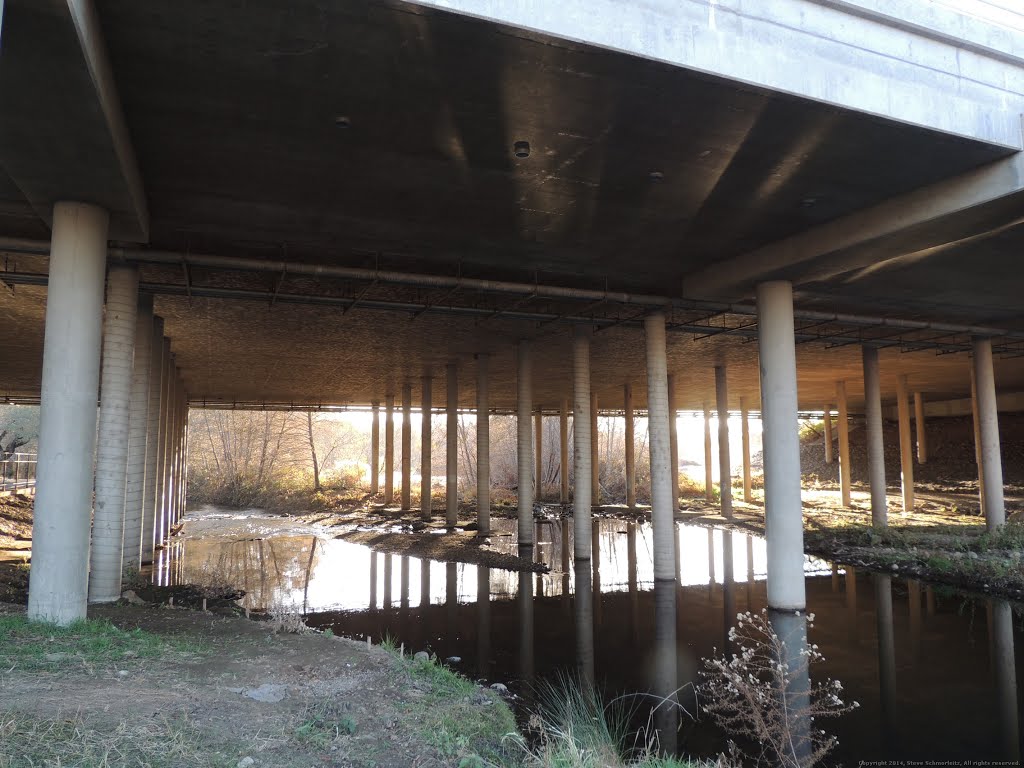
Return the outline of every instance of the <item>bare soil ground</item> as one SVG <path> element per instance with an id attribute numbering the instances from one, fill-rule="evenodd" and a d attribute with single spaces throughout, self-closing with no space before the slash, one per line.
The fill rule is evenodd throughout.
<path id="1" fill-rule="evenodd" d="M 0 640 L 0 766 L 73 765 L 322 766 L 379 766 L 383 768 L 453 766 L 476 755 L 503 751 L 502 735 L 516 729 L 510 710 L 497 694 L 451 674 L 430 662 L 416 662 L 375 646 L 316 633 L 275 634 L 274 624 L 163 606 L 110 605 L 90 609 L 91 618 L 107 619 L 122 630 L 141 629 L 168 643 L 156 653 L 75 651 L 60 636 L 41 639 L 45 653 L 19 646 L 15 630 Z M 0 619 L 23 613 L 24 607 L 0 603 Z M 146 739 L 154 742 L 150 760 Z"/>

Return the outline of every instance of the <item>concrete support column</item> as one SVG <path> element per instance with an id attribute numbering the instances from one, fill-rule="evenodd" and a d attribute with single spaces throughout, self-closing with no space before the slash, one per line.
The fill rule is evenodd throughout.
<path id="1" fill-rule="evenodd" d="M 86 616 L 90 518 L 99 377 L 103 296 L 109 216 L 104 209 L 81 203 L 58 203 L 54 206 L 46 308 L 40 407 L 40 423 L 36 497 L 34 505 L 32 565 L 28 611 L 28 619 L 68 624 Z"/>
<path id="2" fill-rule="evenodd" d="M 914 402 L 917 451 L 918 462 L 923 465 L 927 463 L 927 454 L 928 456 L 926 430 L 924 412 L 924 404 L 921 392 L 918 391 L 913 393 Z"/>
<path id="3" fill-rule="evenodd" d="M 671 412 L 669 407 L 670 393 L 667 370 L 667 346 L 664 313 L 653 313 L 644 319 L 648 389 L 649 449 L 651 468 L 652 514 L 655 580 L 674 581 L 676 577 L 673 496 L 673 472 L 671 450 Z"/>
<path id="4" fill-rule="evenodd" d="M 567 399 L 563 399 L 560 408 L 560 502 L 567 505 L 569 501 L 568 444 L 568 403 Z"/>
<path id="5" fill-rule="evenodd" d="M 530 347 L 528 342 L 522 340 L 517 347 L 517 456 L 518 542 L 519 546 L 533 546 L 533 470 L 532 387 L 532 377 Z"/>
<path id="6" fill-rule="evenodd" d="M 591 506 L 597 506 L 601 505 L 600 482 L 599 424 L 599 406 L 597 394 L 592 392 L 591 397 L 590 415 L 591 437 Z"/>
<path id="7" fill-rule="evenodd" d="M 902 490 L 904 513 L 911 513 L 914 508 L 913 451 L 907 384 L 907 376 L 904 374 L 897 377 L 897 407 L 898 411 Z"/>
<path id="8" fill-rule="evenodd" d="M 679 511 L 679 499 L 680 493 L 679 470 L 678 433 L 678 411 L 675 390 L 675 379 L 674 375 L 667 375 L 667 397 L 669 420 L 671 490 L 672 500 L 672 508 L 674 513 Z"/>
<path id="9" fill-rule="evenodd" d="M 836 387 L 837 407 L 838 411 L 837 418 L 839 438 L 839 458 L 841 501 L 842 505 L 848 508 L 851 504 L 851 467 L 849 441 L 849 429 L 848 408 L 845 381 L 838 381 Z"/>
<path id="10" fill-rule="evenodd" d="M 370 493 L 375 496 L 379 491 L 380 455 L 380 403 L 375 400 L 372 404 L 371 449 L 369 474 L 370 486 Z"/>
<path id="11" fill-rule="evenodd" d="M 158 489 L 158 473 L 159 461 L 161 400 L 166 373 L 166 360 L 163 354 L 163 338 L 164 318 L 154 317 L 150 347 L 150 360 L 149 393 L 146 459 L 146 471 L 143 504 L 143 516 L 140 558 L 142 564 L 150 564 L 153 559 L 155 544 L 156 501 Z"/>
<path id="12" fill-rule="evenodd" d="M 757 289 L 758 332 L 764 451 L 765 505 L 767 552 L 767 595 L 769 608 L 780 610 L 803 610 L 807 604 L 805 594 L 800 465 L 797 410 L 797 390 L 792 285 L 786 281 L 773 281 L 760 284 Z"/>
<path id="13" fill-rule="evenodd" d="M 984 489 L 985 487 L 984 468 L 982 460 L 981 447 L 980 418 L 978 407 L 977 387 L 975 366 L 972 361 L 970 368 L 970 377 L 975 454 L 979 483 L 979 499 L 981 514 L 987 518 Z"/>
<path id="14" fill-rule="evenodd" d="M 832 420 L 831 405 L 827 403 L 824 407 L 823 421 L 824 427 L 824 450 L 826 463 L 831 464 L 834 459 L 833 432 L 832 427 Z"/>
<path id="15" fill-rule="evenodd" d="M 182 455 L 180 485 L 179 518 L 184 515 L 187 509 L 187 489 L 188 467 L 189 435 L 189 416 L 190 410 L 188 393 L 184 389 L 183 383 L 183 392 L 182 439 L 181 443 L 182 447 Z"/>
<path id="16" fill-rule="evenodd" d="M 539 406 L 534 415 L 534 466 L 535 500 L 541 502 L 543 495 L 543 441 L 544 437 L 543 430 L 543 415 L 542 410 Z"/>
<path id="17" fill-rule="evenodd" d="M 627 383 L 624 387 L 625 455 L 625 469 L 626 503 L 629 508 L 634 508 L 636 504 L 635 482 L 636 478 L 635 465 L 635 448 L 634 425 L 633 397 L 631 384 Z"/>
<path id="18" fill-rule="evenodd" d="M 134 266 L 114 265 L 108 270 L 106 306 L 103 329 L 103 346 L 101 376 L 101 395 L 96 456 L 94 512 L 93 519 L 88 598 L 91 603 L 113 602 L 120 598 L 123 544 L 133 360 L 138 296 L 138 269 Z"/>
<path id="19" fill-rule="evenodd" d="M 1005 513 L 1000 441 L 991 339 L 975 337 L 972 344 L 978 408 L 978 428 L 980 439 L 980 464 L 983 469 L 983 488 L 987 529 L 993 531 L 1005 524 Z"/>
<path id="20" fill-rule="evenodd" d="M 741 431 L 743 462 L 743 495 L 744 503 L 753 503 L 751 469 L 751 455 L 749 425 L 749 413 L 746 398 L 740 397 L 741 421 Z"/>
<path id="21" fill-rule="evenodd" d="M 410 382 L 406 382 L 403 386 L 402 395 L 402 415 L 403 419 L 401 437 L 401 510 L 406 511 L 411 510 L 411 422 L 412 400 L 412 386 Z"/>
<path id="22" fill-rule="evenodd" d="M 148 430 L 149 424 L 150 372 L 152 367 L 153 299 L 151 295 L 140 295 L 137 304 L 129 427 L 129 435 L 122 555 L 123 572 L 125 576 L 138 571 L 141 561 L 142 528 L 147 459 Z"/>
<path id="23" fill-rule="evenodd" d="M 865 399 L 866 433 L 868 460 L 868 473 L 871 497 L 872 525 L 877 528 L 887 527 L 887 503 L 885 471 L 883 429 L 880 379 L 879 356 L 877 347 L 864 346 L 862 351 Z"/>
<path id="24" fill-rule="evenodd" d="M 173 375 L 173 366 L 169 351 L 171 342 L 164 336 L 159 343 L 160 354 L 163 358 L 159 402 L 159 418 L 157 438 L 156 478 L 153 514 L 153 537 L 154 559 L 156 548 L 160 546 L 163 540 L 163 523 L 162 516 L 166 477 L 165 468 L 167 420 L 168 412 L 168 395 L 170 388 L 170 379 Z"/>
<path id="25" fill-rule="evenodd" d="M 388 395 L 386 399 L 385 428 L 385 480 L 384 503 L 388 505 L 393 504 L 394 500 L 394 411 L 395 399 L 393 395 Z"/>
<path id="26" fill-rule="evenodd" d="M 592 422 L 590 416 L 591 401 L 590 350 L 589 331 L 577 327 L 573 340 L 574 469 L 575 481 L 573 499 L 574 537 L 574 556 L 577 561 L 591 560 L 592 514 L 591 506 L 592 486 L 590 482 L 592 475 Z M 577 574 L 582 569 L 577 563 Z M 579 600 L 584 598 L 578 594 L 575 599 Z M 584 568 L 589 575 L 589 567 Z"/>
<path id="27" fill-rule="evenodd" d="M 458 373 L 456 363 L 449 363 L 446 368 L 447 399 L 446 408 L 446 525 L 453 526 L 457 523 L 458 513 Z"/>
<path id="28" fill-rule="evenodd" d="M 489 460 L 490 456 L 489 433 L 489 354 L 477 354 L 477 410 L 476 427 L 478 532 L 482 535 L 490 532 L 490 473 Z"/>
<path id="29" fill-rule="evenodd" d="M 729 445 L 727 373 L 725 366 L 716 366 L 715 371 L 716 393 L 716 405 L 718 417 L 718 429 L 720 480 L 720 498 L 721 514 L 726 518 L 732 518 L 731 463 Z"/>
<path id="30" fill-rule="evenodd" d="M 421 494 L 420 507 L 422 520 L 427 521 L 431 520 L 432 502 L 431 496 L 432 484 L 432 381 L 430 376 L 422 376 L 422 388 L 421 401 L 422 405 L 421 426 Z"/>
<path id="31" fill-rule="evenodd" d="M 710 503 L 714 501 L 713 486 L 713 462 L 711 430 L 710 426 L 711 414 L 709 406 L 706 402 L 703 405 L 704 449 L 705 479 L 705 500 Z"/>
<path id="32" fill-rule="evenodd" d="M 170 351 L 171 344 L 170 339 L 165 337 L 163 341 L 164 354 L 167 359 L 167 374 L 161 401 L 161 423 L 158 486 L 159 493 L 155 510 L 156 518 L 156 546 L 161 546 L 166 540 L 169 528 L 167 512 L 170 489 L 170 460 L 174 389 L 177 375 L 177 368 L 174 355 Z"/>

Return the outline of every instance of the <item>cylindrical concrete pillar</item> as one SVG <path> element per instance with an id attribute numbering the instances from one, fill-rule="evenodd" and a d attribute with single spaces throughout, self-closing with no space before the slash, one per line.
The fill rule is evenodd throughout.
<path id="1" fill-rule="evenodd" d="M 635 448 L 634 425 L 633 398 L 631 383 L 626 383 L 624 387 L 625 455 L 625 473 L 626 501 L 627 507 L 632 508 L 636 506 L 636 499 L 635 482 L 636 478 L 635 465 Z"/>
<path id="2" fill-rule="evenodd" d="M 160 317 L 154 317 L 150 349 L 151 365 L 150 369 L 146 461 L 146 472 L 143 503 L 143 517 L 141 551 L 140 555 L 142 564 L 150 564 L 153 560 L 156 537 L 155 527 L 156 515 L 156 503 L 158 488 L 160 434 L 161 400 L 166 372 L 166 360 L 163 353 L 163 340 L 164 320 Z"/>
<path id="3" fill-rule="evenodd" d="M 476 420 L 477 486 L 478 532 L 482 535 L 490 532 L 490 473 L 489 460 L 490 456 L 489 429 L 489 355 L 482 353 L 476 356 L 477 362 L 477 416 Z"/>
<path id="4" fill-rule="evenodd" d="M 926 464 L 928 455 L 926 429 L 924 413 L 924 403 L 921 391 L 916 391 L 913 396 L 914 400 L 915 420 L 918 462 L 921 464 Z"/>
<path id="5" fill-rule="evenodd" d="M 731 460 L 729 447 L 727 374 L 725 366 L 715 366 L 716 395 L 716 406 L 718 419 L 719 464 L 720 476 L 720 498 L 721 514 L 726 518 L 732 518 Z"/>
<path id="6" fill-rule="evenodd" d="M 678 427 L 678 412 L 675 388 L 675 379 L 674 375 L 667 375 L 667 397 L 669 421 L 670 453 L 670 474 L 672 505 L 673 513 L 679 512 L 680 483 L 679 478 Z"/>
<path id="7" fill-rule="evenodd" d="M 420 507 L 422 520 L 429 521 L 431 517 L 432 505 L 431 493 L 432 489 L 432 378 L 428 375 L 422 377 L 422 385 L 421 444 L 421 476 Z"/>
<path id="8" fill-rule="evenodd" d="M 911 513 L 914 508 L 914 489 L 912 439 L 910 420 L 910 410 L 908 398 L 907 376 L 904 374 L 897 377 L 897 405 L 898 415 L 902 489 L 904 513 Z"/>
<path id="9" fill-rule="evenodd" d="M 175 358 L 170 349 L 170 339 L 165 337 L 163 341 L 164 353 L 167 359 L 167 375 L 161 400 L 161 423 L 159 463 L 158 470 L 158 496 L 155 510 L 156 518 L 156 544 L 159 548 L 166 540 L 169 528 L 167 515 L 168 499 L 170 488 L 170 461 L 174 387 L 177 375 L 177 369 Z"/>
<path id="10" fill-rule="evenodd" d="M 535 500 L 539 502 L 543 497 L 543 414 L 542 410 L 539 406 L 534 414 L 534 470 Z"/>
<path id="11" fill-rule="evenodd" d="M 987 518 L 984 490 L 985 486 L 984 477 L 984 469 L 981 450 L 980 416 L 978 408 L 978 403 L 975 367 L 972 360 L 970 367 L 970 378 L 974 439 L 976 464 L 978 475 L 979 499 L 981 514 Z"/>
<path id="12" fill-rule="evenodd" d="M 868 473 L 871 497 L 872 523 L 874 527 L 881 528 L 887 526 L 887 502 L 885 472 L 879 357 L 878 348 L 864 345 L 862 351 L 865 399 L 866 435 L 868 459 Z"/>
<path id="13" fill-rule="evenodd" d="M 1005 513 L 999 427 L 991 339 L 975 337 L 972 344 L 978 408 L 981 464 L 984 475 L 984 495 L 986 522 L 989 531 L 994 531 L 1005 523 Z"/>
<path id="14" fill-rule="evenodd" d="M 744 502 L 749 504 L 753 502 L 751 469 L 751 455 L 749 425 L 749 413 L 746 398 L 740 397 L 741 419 L 741 430 L 743 461 L 743 496 Z"/>
<path id="15" fill-rule="evenodd" d="M 592 422 L 590 416 L 591 403 L 590 374 L 590 340 L 588 330 L 576 327 L 573 340 L 574 470 L 575 479 L 573 499 L 574 534 L 574 557 L 578 561 L 591 559 L 592 516 L 591 504 L 592 488 Z M 577 601 L 582 597 L 577 594 Z"/>
<path id="16" fill-rule="evenodd" d="M 533 544 L 533 461 L 532 396 L 532 377 L 530 347 L 528 342 L 522 340 L 517 347 L 517 455 L 518 541 L 519 546 L 529 546 Z"/>
<path id="17" fill-rule="evenodd" d="M 797 389 L 792 287 L 786 280 L 761 283 L 757 289 L 758 335 L 761 379 L 767 556 L 767 595 L 769 608 L 780 610 L 803 610 L 807 604 L 805 596 L 800 463 L 797 409 Z"/>
<path id="18" fill-rule="evenodd" d="M 40 423 L 28 619 L 67 624 L 86 617 L 90 519 L 99 378 L 103 295 L 107 245 L 108 212 L 92 205 L 59 202 L 54 206 L 46 308 L 40 406 Z"/>
<path id="19" fill-rule="evenodd" d="M 671 450 L 669 397 L 665 316 L 662 312 L 646 316 L 644 322 L 648 392 L 648 408 L 649 452 L 650 457 L 654 559 L 654 576 L 656 580 L 672 581 L 676 578 Z"/>
<path id="20" fill-rule="evenodd" d="M 599 406 L 597 394 L 591 391 L 590 417 L 591 439 L 591 506 L 597 506 L 601 505 L 600 482 L 600 456 L 599 447 L 600 443 L 599 418 Z"/>
<path id="21" fill-rule="evenodd" d="M 410 382 L 406 382 L 403 386 L 402 393 L 402 413 L 401 450 L 401 509 L 408 512 L 411 508 L 411 424 L 412 402 L 412 386 Z"/>
<path id="22" fill-rule="evenodd" d="M 843 506 L 847 507 L 851 506 L 852 490 L 851 466 L 849 442 L 849 426 L 847 394 L 844 380 L 836 383 L 837 411 L 837 420 L 839 439 L 839 458 L 841 502 Z"/>
<path id="23" fill-rule="evenodd" d="M 371 495 L 376 496 L 379 491 L 380 453 L 380 416 L 379 412 L 380 406 L 379 402 L 375 401 L 372 404 L 371 445 L 370 465 L 369 469 L 370 491 Z"/>
<path id="24" fill-rule="evenodd" d="M 394 439 L 395 435 L 394 424 L 395 397 L 390 394 L 386 396 L 385 431 L 385 482 L 384 501 L 385 505 L 391 505 L 394 501 Z"/>
<path id="25" fill-rule="evenodd" d="M 457 523 L 458 513 L 458 372 L 456 363 L 449 363 L 446 368 L 447 399 L 446 408 L 446 525 L 453 526 Z"/>
<path id="26" fill-rule="evenodd" d="M 183 384 L 183 406 L 182 429 L 182 460 L 180 486 L 180 516 L 183 516 L 187 509 L 187 491 L 188 469 L 189 437 L 189 416 L 190 412 L 189 395 Z"/>
<path id="27" fill-rule="evenodd" d="M 710 503 L 714 501 L 713 474 L 713 462 L 711 428 L 710 426 L 711 414 L 709 406 L 706 402 L 703 405 L 704 449 L 705 479 L 705 500 Z"/>
<path id="28" fill-rule="evenodd" d="M 834 454 L 831 404 L 825 404 L 823 416 L 824 432 L 824 450 L 826 463 L 831 464 L 834 459 Z"/>
<path id="29" fill-rule="evenodd" d="M 141 564 L 142 525 L 146 477 L 149 413 L 151 356 L 153 331 L 153 299 L 150 294 L 140 295 L 137 304 L 130 413 L 129 418 L 129 436 L 123 540 L 123 575 L 128 576 L 137 572 Z"/>
<path id="30" fill-rule="evenodd" d="M 560 501 L 563 505 L 569 503 L 568 439 L 568 400 L 563 398 L 560 408 L 560 463 L 559 467 L 560 477 Z"/>

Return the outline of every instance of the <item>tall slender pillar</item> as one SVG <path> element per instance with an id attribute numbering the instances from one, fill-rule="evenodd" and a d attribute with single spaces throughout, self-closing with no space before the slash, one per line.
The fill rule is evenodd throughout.
<path id="1" fill-rule="evenodd" d="M 522 341 L 518 344 L 516 353 L 517 365 L 517 488 L 518 510 L 518 546 L 533 546 L 533 468 L 532 386 L 531 353 L 529 342 Z"/>
<path id="2" fill-rule="evenodd" d="M 878 348 L 864 345 L 862 352 L 865 398 L 866 433 L 868 460 L 868 473 L 871 499 L 872 525 L 877 528 L 887 527 L 887 502 L 885 472 L 883 429 Z"/>
<path id="3" fill-rule="evenodd" d="M 422 405 L 421 428 L 421 481 L 420 504 L 422 520 L 429 521 L 431 517 L 432 503 L 431 495 L 432 485 L 432 378 L 426 374 L 422 379 L 422 394 L 421 399 Z"/>
<path id="4" fill-rule="evenodd" d="M 797 411 L 797 390 L 792 287 L 786 280 L 761 283 L 757 288 L 758 331 L 764 451 L 765 505 L 768 572 L 767 593 L 769 607 L 778 610 L 803 610 L 806 605 L 805 595 L 800 462 Z"/>
<path id="5" fill-rule="evenodd" d="M 743 461 L 743 496 L 744 502 L 749 504 L 753 502 L 751 469 L 751 455 L 749 425 L 749 413 L 746 398 L 740 397 L 741 419 L 741 430 Z"/>
<path id="6" fill-rule="evenodd" d="M 975 454 L 976 464 L 978 475 L 979 499 L 981 514 L 987 518 L 984 488 L 985 490 L 984 466 L 982 460 L 980 422 L 980 416 L 978 408 L 976 370 L 973 361 L 970 367 L 970 377 Z"/>
<path id="7" fill-rule="evenodd" d="M 716 366 L 715 371 L 716 393 L 716 404 L 718 419 L 719 462 L 720 476 L 720 498 L 721 514 L 726 518 L 732 518 L 732 512 L 731 463 L 729 445 L 727 372 L 725 366 Z"/>
<path id="8" fill-rule="evenodd" d="M 373 401 L 372 406 L 371 445 L 370 465 L 369 469 L 370 491 L 371 495 L 376 496 L 379 491 L 380 461 L 380 405 L 378 401 Z"/>
<path id="9" fill-rule="evenodd" d="M 823 419 L 824 429 L 824 450 L 826 463 L 831 464 L 834 459 L 834 454 L 831 404 L 826 404 L 824 407 Z"/>
<path id="10" fill-rule="evenodd" d="M 132 386 L 129 423 L 129 437 L 123 541 L 123 572 L 126 576 L 138 571 L 141 563 L 142 524 L 146 475 L 150 393 L 149 386 L 153 329 L 153 299 L 150 294 L 139 295 L 137 308 L 133 362 Z"/>
<path id="11" fill-rule="evenodd" d="M 539 406 L 534 414 L 534 465 L 535 499 L 541 502 L 543 495 L 543 442 L 544 438 L 543 427 L 543 414 L 542 410 Z"/>
<path id="12" fill-rule="evenodd" d="M 446 525 L 453 526 L 457 523 L 458 515 L 458 373 L 457 363 L 449 363 L 446 368 L 447 399 L 446 408 L 447 427 L 446 432 Z"/>
<path id="13" fill-rule="evenodd" d="M 143 502 L 143 516 L 141 550 L 141 564 L 150 564 L 153 560 L 156 537 L 155 529 L 156 515 L 156 502 L 159 484 L 158 480 L 160 437 L 160 421 L 162 409 L 162 394 L 164 386 L 164 378 L 167 374 L 166 361 L 163 352 L 163 338 L 164 322 L 163 318 L 156 316 L 153 324 L 150 348 L 151 365 L 150 370 L 146 462 L 146 473 Z"/>
<path id="14" fill-rule="evenodd" d="M 597 394 L 592 391 L 590 412 L 591 434 L 591 506 L 597 506 L 601 505 L 600 482 L 600 455 L 599 448 L 600 442 L 599 419 L 599 406 Z"/>
<path id="15" fill-rule="evenodd" d="M 113 265 L 108 269 L 106 310 L 104 319 L 99 418 L 96 454 L 95 489 L 88 597 L 91 603 L 113 602 L 120 598 L 128 453 L 129 425 L 132 385 L 132 372 L 138 296 L 138 270 L 135 266 Z"/>
<path id="16" fill-rule="evenodd" d="M 568 402 L 566 398 L 561 401 L 560 414 L 560 502 L 567 505 L 569 501 L 568 444 Z"/>
<path id="17" fill-rule="evenodd" d="M 913 395 L 914 400 L 915 420 L 917 451 L 918 462 L 923 465 L 927 463 L 927 458 L 928 454 L 926 429 L 924 411 L 924 403 L 921 391 L 916 391 Z"/>
<path id="18" fill-rule="evenodd" d="M 902 490 L 904 513 L 911 513 L 914 508 L 914 489 L 912 439 L 907 384 L 907 377 L 904 373 L 897 377 L 897 407 L 898 411 Z"/>
<path id="19" fill-rule="evenodd" d="M 411 382 L 407 382 L 402 385 L 402 416 L 401 447 L 401 509 L 408 512 L 411 508 L 411 423 L 412 401 L 412 387 Z"/>
<path id="20" fill-rule="evenodd" d="M 395 400 L 394 396 L 389 394 L 386 398 L 385 431 L 385 480 L 384 503 L 390 506 L 394 501 L 394 410 Z"/>
<path id="21" fill-rule="evenodd" d="M 627 382 L 624 386 L 625 454 L 625 465 L 626 505 L 631 509 L 636 506 L 636 498 L 635 483 L 636 479 L 635 464 L 635 448 L 634 425 L 633 397 L 631 384 Z"/>
<path id="22" fill-rule="evenodd" d="M 156 494 L 154 504 L 154 551 L 162 545 L 165 535 L 163 514 L 164 506 L 164 497 L 166 489 L 166 461 L 169 406 L 169 397 L 174 370 L 173 359 L 170 354 L 170 340 L 165 336 L 161 341 L 161 353 L 164 359 L 161 385 L 156 475 Z"/>
<path id="23" fill-rule="evenodd" d="M 180 516 L 183 516 L 187 509 L 187 490 L 188 468 L 189 438 L 189 421 L 190 409 L 188 392 L 183 388 L 182 449 L 182 461 L 180 485 Z"/>
<path id="24" fill-rule="evenodd" d="M 669 426 L 671 491 L 673 513 L 678 512 L 680 491 L 679 469 L 678 432 L 678 412 L 675 385 L 675 377 L 667 374 L 667 395 Z"/>
<path id="25" fill-rule="evenodd" d="M 993 531 L 1005 524 L 1005 513 L 1000 440 L 991 338 L 975 337 L 972 342 L 975 377 L 977 394 L 981 465 L 983 469 L 984 502 L 987 527 L 989 531 Z"/>
<path id="26" fill-rule="evenodd" d="M 844 507 L 849 507 L 851 503 L 851 491 L 852 485 L 850 452 L 849 443 L 849 428 L 848 407 L 845 381 L 838 381 L 836 385 L 837 408 L 838 412 L 837 417 L 839 440 L 839 458 L 841 502 Z"/>
<path id="27" fill-rule="evenodd" d="M 32 567 L 28 612 L 28 619 L 68 624 L 86 616 L 90 518 L 101 343 L 102 313 L 109 213 L 93 205 L 61 202 L 54 205 L 46 307 L 40 406 L 40 423 L 36 497 L 34 505 Z"/>
<path id="28" fill-rule="evenodd" d="M 712 466 L 713 458 L 711 452 L 711 411 L 706 401 L 703 405 L 703 412 L 705 412 L 705 501 L 711 502 L 715 501 L 715 483 L 714 470 Z"/>
<path id="29" fill-rule="evenodd" d="M 649 449 L 650 458 L 654 560 L 654 580 L 676 581 L 673 494 L 673 468 L 671 464 L 671 412 L 669 406 L 670 394 L 667 370 L 667 346 L 664 313 L 653 313 L 644 319 L 648 389 Z"/>
<path id="30" fill-rule="evenodd" d="M 574 462 L 574 474 L 575 480 L 573 498 L 574 538 L 574 556 L 577 561 L 589 561 L 591 557 L 592 513 L 591 507 L 592 485 L 589 481 L 592 476 L 592 422 L 590 418 L 591 399 L 590 344 L 589 331 L 576 327 L 573 340 Z M 581 600 L 584 596 L 577 594 L 576 599 Z M 582 569 L 577 565 L 577 574 Z M 583 569 L 590 573 L 589 566 Z"/>
<path id="31" fill-rule="evenodd" d="M 489 462 L 490 454 L 489 431 L 489 354 L 481 353 L 476 356 L 477 362 L 477 414 L 476 425 L 478 530 L 481 535 L 490 532 L 490 471 Z"/>

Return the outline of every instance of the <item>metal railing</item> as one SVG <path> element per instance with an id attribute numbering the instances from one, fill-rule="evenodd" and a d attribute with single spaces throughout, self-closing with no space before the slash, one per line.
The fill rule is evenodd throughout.
<path id="1" fill-rule="evenodd" d="M 37 453 L 15 453 L 0 454 L 0 491 L 10 491 L 27 488 L 33 488 L 36 483 L 36 475 Z"/>

